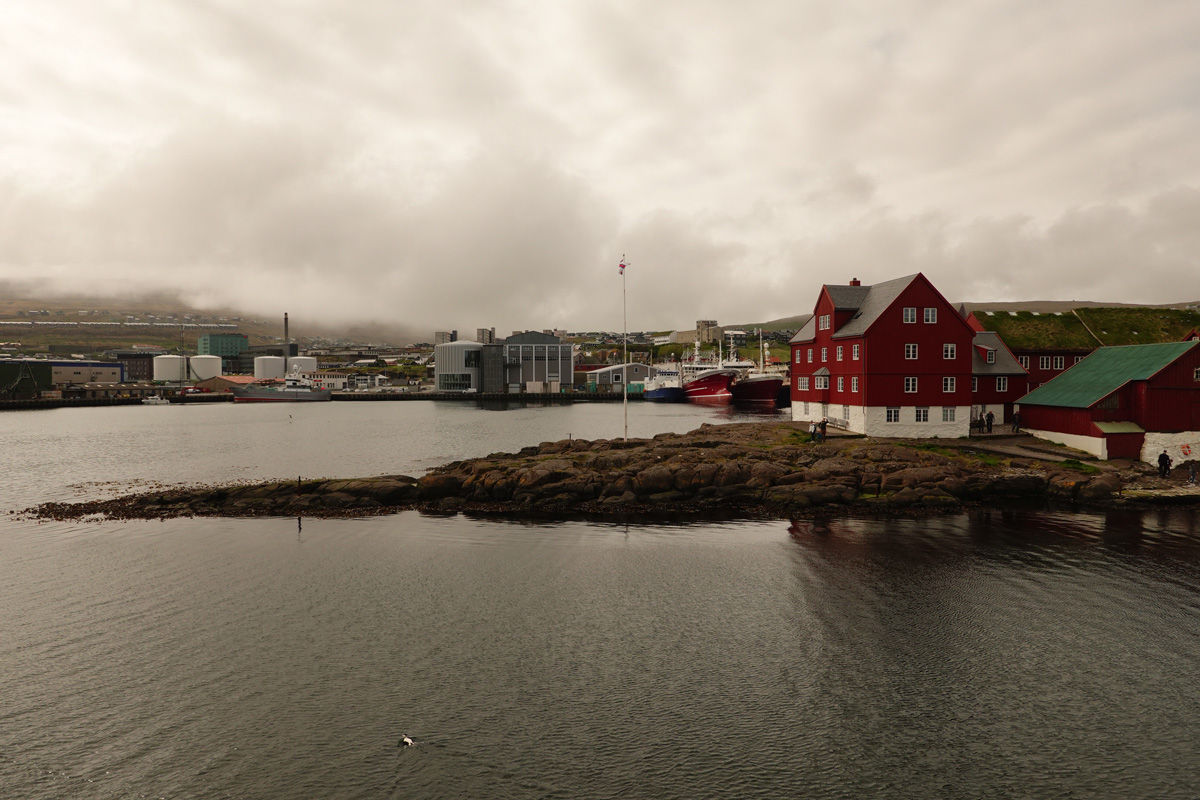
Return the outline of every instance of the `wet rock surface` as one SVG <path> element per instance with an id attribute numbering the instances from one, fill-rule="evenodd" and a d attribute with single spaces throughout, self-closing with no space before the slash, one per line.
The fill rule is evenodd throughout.
<path id="1" fill-rule="evenodd" d="M 192 516 L 278 516 L 347 517 L 384 514 L 409 509 L 528 517 L 775 518 L 866 510 L 909 515 L 955 511 L 966 505 L 1053 502 L 1098 506 L 1200 501 L 1200 495 L 1161 483 L 1150 466 L 1137 463 L 1053 461 L 988 453 L 971 440 L 884 440 L 840 436 L 821 443 L 811 442 L 804 424 L 777 422 L 702 426 L 688 434 L 661 434 L 651 439 L 611 440 L 564 440 L 444 465 L 418 478 L 396 475 L 349 479 L 303 480 L 212 487 L 168 489 L 91 502 L 45 504 L 25 512 L 40 519 L 152 519 Z"/>

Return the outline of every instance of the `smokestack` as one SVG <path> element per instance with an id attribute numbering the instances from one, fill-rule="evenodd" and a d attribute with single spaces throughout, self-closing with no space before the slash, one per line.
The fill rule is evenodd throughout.
<path id="1" fill-rule="evenodd" d="M 861 282 L 856 278 L 852 278 L 850 282 L 849 281 L 849 286 L 861 286 Z"/>
<path id="2" fill-rule="evenodd" d="M 285 350 L 289 344 L 290 346 L 289 328 L 288 315 L 285 311 L 284 317 L 284 330 Z"/>

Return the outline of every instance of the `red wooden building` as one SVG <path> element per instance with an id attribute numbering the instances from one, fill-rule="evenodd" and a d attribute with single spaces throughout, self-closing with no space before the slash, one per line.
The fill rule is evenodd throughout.
<path id="1" fill-rule="evenodd" d="M 1200 450 L 1200 341 L 1191 341 L 1099 348 L 1080 363 L 1018 400 L 1023 428 L 1035 436 L 1075 447 L 1103 458 L 1132 458 L 1154 463 L 1165 448 L 1176 463 L 1194 458 L 1194 453 Z"/>
<path id="2" fill-rule="evenodd" d="M 971 393 L 972 400 L 971 419 L 976 420 L 985 417 L 988 412 L 993 413 L 996 425 L 1011 424 L 1014 403 L 1028 392 L 1029 375 L 997 333 L 986 331 L 978 331 L 973 338 Z"/>
<path id="3" fill-rule="evenodd" d="M 810 320 L 792 339 L 792 415 L 795 420 L 828 419 L 831 425 L 875 436 L 906 437 L 955 437 L 969 434 L 974 330 L 921 273 L 867 286 L 854 279 L 847 285 L 823 285 Z"/>

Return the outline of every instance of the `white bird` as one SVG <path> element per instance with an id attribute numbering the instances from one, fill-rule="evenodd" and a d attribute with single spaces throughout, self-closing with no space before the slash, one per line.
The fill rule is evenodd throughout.
<path id="1" fill-rule="evenodd" d="M 407 747 L 412 746 L 416 743 L 407 735 L 402 735 L 400 742 L 400 746 Z"/>

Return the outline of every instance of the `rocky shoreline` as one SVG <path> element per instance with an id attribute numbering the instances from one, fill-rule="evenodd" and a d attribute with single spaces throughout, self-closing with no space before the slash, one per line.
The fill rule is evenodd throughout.
<path id="1" fill-rule="evenodd" d="M 535 517 L 776 518 L 868 512 L 902 515 L 954 512 L 973 505 L 1001 506 L 1019 502 L 1049 502 L 1104 508 L 1197 503 L 1200 493 L 1176 480 L 1158 478 L 1153 467 L 1137 462 L 1094 462 L 1076 460 L 1080 454 L 1041 447 L 1035 452 L 1017 447 L 991 448 L 975 440 L 886 440 L 837 435 L 822 443 L 811 442 L 806 425 L 788 422 L 704 425 L 688 434 L 664 433 L 650 439 L 564 440 L 447 464 L 416 478 L 399 474 L 355 479 L 318 479 L 161 490 L 81 503 L 47 503 L 24 512 L 38 519 L 157 519 L 198 516 L 254 517 L 265 516 L 348 517 L 387 514 L 413 509 L 431 512 Z"/>

